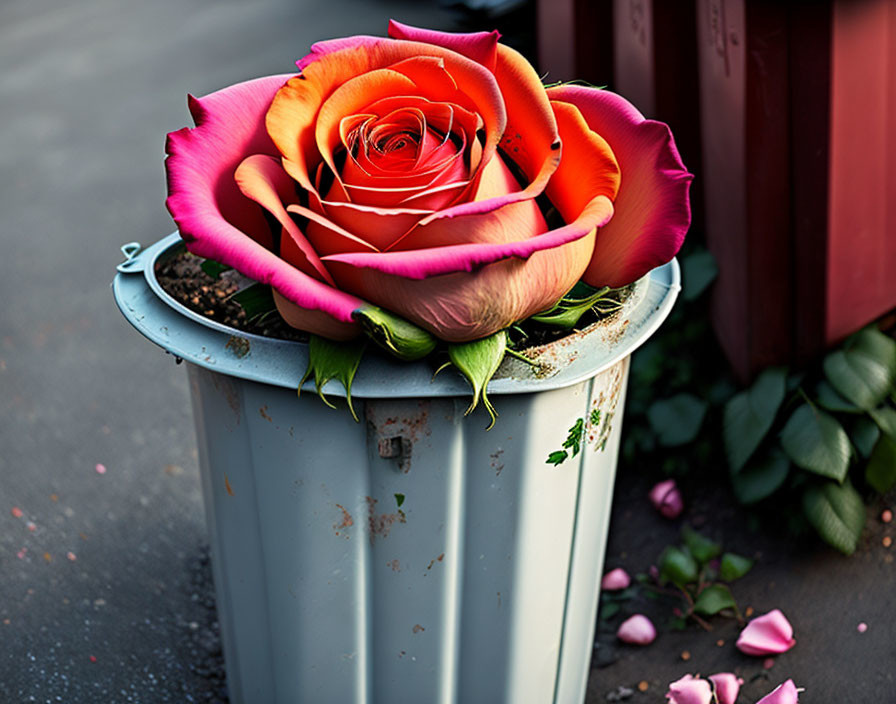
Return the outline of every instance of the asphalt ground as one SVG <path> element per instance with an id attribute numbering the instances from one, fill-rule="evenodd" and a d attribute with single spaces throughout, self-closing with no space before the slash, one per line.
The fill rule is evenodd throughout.
<path id="1" fill-rule="evenodd" d="M 454 18 L 434 5 L 390 0 L 225 1 L 191 0 L 53 2 L 49 0 L 6 0 L 0 7 L 0 363 L 0 702 L 226 702 L 185 371 L 129 327 L 113 304 L 109 285 L 125 241 L 153 242 L 174 230 L 164 204 L 163 135 L 190 123 L 184 98 L 257 76 L 288 71 L 312 42 L 323 38 L 384 31 L 387 18 L 447 29 Z M 737 669 L 747 682 L 741 701 L 753 701 L 790 676 L 805 690 L 805 703 L 896 702 L 893 558 L 883 540 L 892 529 L 877 519 L 882 503 L 869 509 L 869 528 L 859 554 L 848 560 L 816 545 L 786 543 L 770 528 L 748 531 L 748 517 L 722 494 L 694 490 L 684 519 L 698 523 L 733 550 L 760 557 L 754 570 L 737 585 L 734 596 L 760 613 L 780 607 L 795 626 L 797 646 L 770 664 L 740 655 L 734 648 L 735 622 L 716 622 L 712 633 L 693 626 L 682 632 L 666 630 L 661 604 L 637 598 L 623 608 L 649 612 L 659 625 L 659 639 L 644 649 L 617 643 L 611 622 L 600 629 L 588 697 L 591 704 L 625 696 L 632 702 L 662 702 L 666 684 L 686 673 Z M 679 530 L 649 508 L 643 475 L 620 476 L 607 564 L 644 572 Z"/>

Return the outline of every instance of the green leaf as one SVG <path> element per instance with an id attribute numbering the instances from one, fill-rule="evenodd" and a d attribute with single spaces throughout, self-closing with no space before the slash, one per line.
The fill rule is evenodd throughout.
<path id="1" fill-rule="evenodd" d="M 858 414 L 862 412 L 862 410 L 842 397 L 828 382 L 821 380 L 816 387 L 816 396 L 818 405 L 830 411 Z"/>
<path id="2" fill-rule="evenodd" d="M 716 614 L 724 609 L 729 608 L 737 610 L 736 602 L 728 587 L 721 584 L 711 584 L 702 590 L 696 599 L 693 608 L 696 613 L 707 616 L 711 616 Z"/>
<path id="3" fill-rule="evenodd" d="M 314 378 L 317 393 L 327 406 L 335 407 L 322 392 L 323 386 L 332 379 L 339 381 L 345 389 L 347 403 L 353 417 L 358 422 L 358 417 L 353 407 L 351 397 L 351 386 L 366 347 L 366 342 L 356 340 L 341 342 L 331 340 L 312 334 L 309 341 L 309 361 L 304 375 L 299 383 L 298 393 L 301 393 L 301 387 L 308 378 Z"/>
<path id="4" fill-rule="evenodd" d="M 689 553 L 674 546 L 668 546 L 660 557 L 659 565 L 660 571 L 660 578 L 662 582 L 670 581 L 680 586 L 696 581 L 698 577 L 698 566 L 695 560 Z"/>
<path id="5" fill-rule="evenodd" d="M 804 515 L 824 540 L 838 550 L 848 555 L 855 551 L 865 523 L 865 507 L 860 496 L 848 481 L 840 484 L 830 482 L 809 486 L 802 497 Z"/>
<path id="6" fill-rule="evenodd" d="M 403 493 L 395 493 L 394 496 L 396 500 L 397 504 L 397 508 L 402 506 L 404 502 L 406 497 Z"/>
<path id="7" fill-rule="evenodd" d="M 688 525 L 684 525 L 681 532 L 681 536 L 684 543 L 693 557 L 703 566 L 721 553 L 723 547 L 695 531 Z"/>
<path id="8" fill-rule="evenodd" d="M 896 376 L 896 341 L 874 329 L 869 328 L 861 331 L 846 341 L 841 349 L 827 355 L 824 360 L 825 375 L 833 386 L 846 398 L 862 409 L 869 410 L 881 403 L 892 392 Z"/>
<path id="9" fill-rule="evenodd" d="M 506 350 L 507 336 L 505 331 L 501 330 L 487 337 L 465 343 L 453 344 L 448 345 L 448 354 L 452 364 L 467 378 L 473 388 L 473 400 L 464 415 L 471 414 L 481 399 L 491 419 L 487 431 L 494 426 L 497 414 L 487 395 L 487 386 L 503 360 Z"/>
<path id="10" fill-rule="evenodd" d="M 617 602 L 605 602 L 600 605 L 599 616 L 600 620 L 606 621 L 610 619 L 620 611 L 621 605 Z"/>
<path id="11" fill-rule="evenodd" d="M 884 406 L 870 410 L 868 413 L 881 430 L 892 438 L 896 440 L 896 410 L 888 406 Z"/>
<path id="12" fill-rule="evenodd" d="M 231 267 L 210 259 L 205 259 L 199 264 L 202 271 L 211 278 L 217 280 L 223 272 L 231 269 Z"/>
<path id="13" fill-rule="evenodd" d="M 586 313 L 612 290 L 608 287 L 603 287 L 581 296 L 574 290 L 562 298 L 550 309 L 541 313 L 531 316 L 530 320 L 543 324 L 569 329 L 575 326 L 581 317 Z"/>
<path id="14" fill-rule="evenodd" d="M 391 312 L 372 305 L 367 305 L 352 312 L 352 318 L 359 322 L 363 331 L 379 346 L 401 360 L 412 361 L 422 359 L 434 350 L 438 341 L 432 334 Z"/>
<path id="15" fill-rule="evenodd" d="M 737 474 L 732 476 L 732 488 L 738 500 L 743 504 L 752 504 L 767 498 L 783 485 L 789 473 L 790 459 L 776 446 L 752 459 L 745 468 Z"/>
<path id="16" fill-rule="evenodd" d="M 692 441 L 698 433 L 703 421 L 708 406 L 706 402 L 693 395 L 685 393 L 681 393 L 669 398 L 660 400 L 651 404 L 647 411 L 648 420 L 661 445 L 668 446 L 684 445 Z"/>
<path id="17" fill-rule="evenodd" d="M 880 493 L 885 493 L 896 484 L 896 439 L 887 434 L 882 434 L 874 448 L 865 470 L 865 478 L 868 484 Z"/>
<path id="18" fill-rule="evenodd" d="M 570 449 L 573 457 L 579 453 L 584 432 L 584 419 L 580 417 L 570 429 L 567 437 L 563 444 L 563 448 Z"/>
<path id="19" fill-rule="evenodd" d="M 564 462 L 568 457 L 568 453 L 564 450 L 558 450 L 550 453 L 545 463 L 556 466 Z"/>
<path id="20" fill-rule="evenodd" d="M 881 434 L 880 429 L 876 423 L 864 414 L 856 417 L 850 425 L 850 438 L 861 456 L 865 458 L 869 457 Z"/>
<path id="21" fill-rule="evenodd" d="M 736 395 L 725 405 L 723 433 L 727 457 L 732 471 L 736 473 L 743 467 L 773 425 L 777 413 L 784 399 L 787 373 L 784 368 L 771 368 L 764 371 L 757 379 L 750 389 Z"/>
<path id="22" fill-rule="evenodd" d="M 693 301 L 714 281 L 718 274 L 718 269 L 714 256 L 708 251 L 704 250 L 693 253 L 683 259 L 682 264 L 682 275 L 683 287 L 682 296 L 685 301 Z"/>
<path id="23" fill-rule="evenodd" d="M 841 425 L 835 418 L 823 411 L 808 404 L 803 404 L 794 411 L 781 433 L 781 444 L 784 450 L 797 466 L 820 475 L 842 482 L 847 473 L 851 452 L 849 438 Z"/>
<path id="24" fill-rule="evenodd" d="M 727 552 L 722 555 L 720 563 L 720 577 L 723 581 L 730 582 L 734 581 L 742 577 L 752 568 L 754 561 L 748 558 L 734 553 Z"/>
<path id="25" fill-rule="evenodd" d="M 244 310 L 248 320 L 252 320 L 257 317 L 276 310 L 276 307 L 270 286 L 259 283 L 254 283 L 224 299 L 231 300 L 239 304 Z"/>

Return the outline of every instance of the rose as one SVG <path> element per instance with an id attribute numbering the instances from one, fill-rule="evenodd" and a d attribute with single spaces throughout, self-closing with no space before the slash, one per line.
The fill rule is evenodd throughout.
<path id="1" fill-rule="evenodd" d="M 330 339 L 347 339 L 359 334 L 358 312 L 373 303 L 406 318 L 446 341 L 477 340 L 550 307 L 580 279 L 594 286 L 629 284 L 676 254 L 689 224 L 688 188 L 692 177 L 685 171 L 667 126 L 644 118 L 627 101 L 608 91 L 566 84 L 545 89 L 534 70 L 517 52 L 498 43 L 498 33 L 448 34 L 390 23 L 389 38 L 358 36 L 318 43 L 299 63 L 300 75 L 258 78 L 188 102 L 197 127 L 170 133 L 167 146 L 168 206 L 189 249 L 272 286 L 280 313 L 291 325 Z M 557 215 L 545 219 L 539 195 Z"/>

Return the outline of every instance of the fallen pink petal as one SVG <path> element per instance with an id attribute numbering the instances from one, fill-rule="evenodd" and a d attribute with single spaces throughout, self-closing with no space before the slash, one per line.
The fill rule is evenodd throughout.
<path id="1" fill-rule="evenodd" d="M 669 685 L 669 689 L 665 696 L 671 704 L 711 704 L 712 700 L 712 690 L 710 684 L 707 680 L 696 678 L 689 674 Z"/>
<path id="2" fill-rule="evenodd" d="M 857 631 L 860 633 L 864 633 L 868 630 L 868 625 L 864 622 L 860 622 L 857 627 Z"/>
<path id="3" fill-rule="evenodd" d="M 629 644 L 644 645 L 650 644 L 656 637 L 656 630 L 650 619 L 641 614 L 636 614 L 624 621 L 619 627 L 616 634 L 619 639 Z"/>
<path id="4" fill-rule="evenodd" d="M 23 516 L 23 512 L 20 508 L 16 507 L 12 507 L 11 512 L 12 516 L 16 518 L 20 518 Z"/>
<path id="5" fill-rule="evenodd" d="M 729 672 L 719 673 L 709 676 L 709 680 L 713 683 L 716 698 L 719 704 L 735 704 L 740 688 L 743 683 L 743 679 L 739 678 L 734 674 Z"/>
<path id="6" fill-rule="evenodd" d="M 616 591 L 625 589 L 631 585 L 631 579 L 627 572 L 621 568 L 615 568 L 603 576 L 601 583 L 601 589 L 604 591 Z"/>
<path id="7" fill-rule="evenodd" d="M 100 464 L 102 463 L 97 463 L 95 467 L 95 471 L 99 474 L 105 474 L 107 470 L 105 466 L 106 465 Z"/>
<path id="8" fill-rule="evenodd" d="M 756 704 L 797 704 L 799 691 L 792 680 L 788 679 L 769 694 L 759 700 Z"/>
<path id="9" fill-rule="evenodd" d="M 684 506 L 681 494 L 674 479 L 669 479 L 658 483 L 651 490 L 649 494 L 650 501 L 660 514 L 667 518 L 672 519 L 676 518 L 682 513 Z"/>
<path id="10" fill-rule="evenodd" d="M 737 648 L 746 654 L 758 656 L 783 653 L 790 649 L 795 643 L 792 626 L 780 610 L 776 609 L 750 621 L 741 633 L 737 641 Z"/>

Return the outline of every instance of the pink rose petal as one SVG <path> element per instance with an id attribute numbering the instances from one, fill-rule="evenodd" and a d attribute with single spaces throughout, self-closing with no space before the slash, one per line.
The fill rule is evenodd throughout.
<path id="1" fill-rule="evenodd" d="M 867 631 L 868 627 L 866 623 L 864 622 L 860 622 L 857 627 L 857 631 L 860 633 L 863 633 Z"/>
<path id="2" fill-rule="evenodd" d="M 749 622 L 740 635 L 736 645 L 745 654 L 757 656 L 782 653 L 790 649 L 795 643 L 792 626 L 780 610 L 776 609 Z"/>
<path id="3" fill-rule="evenodd" d="M 13 517 L 17 518 L 21 518 L 23 515 L 23 511 L 18 507 L 14 506 L 11 510 L 11 513 Z"/>
<path id="4" fill-rule="evenodd" d="M 631 581 L 630 577 L 624 569 L 620 568 L 615 568 L 603 576 L 601 583 L 601 589 L 605 591 L 615 591 L 625 589 L 630 585 Z"/>
<path id="5" fill-rule="evenodd" d="M 617 637 L 624 642 L 631 644 L 646 645 L 652 642 L 656 636 L 656 629 L 650 620 L 645 616 L 641 614 L 635 614 L 618 626 Z"/>
<path id="6" fill-rule="evenodd" d="M 710 685 L 706 680 L 695 678 L 689 674 L 669 685 L 669 689 L 665 696 L 671 704 L 711 704 L 712 700 L 712 691 Z"/>
<path id="7" fill-rule="evenodd" d="M 106 473 L 107 469 L 104 464 L 98 463 L 97 463 L 95 467 L 95 471 L 99 474 L 101 474 L 101 475 Z"/>
<path id="8" fill-rule="evenodd" d="M 714 686 L 715 694 L 719 704 L 735 704 L 743 680 L 732 673 L 718 673 L 708 677 Z"/>
<path id="9" fill-rule="evenodd" d="M 798 700 L 798 690 L 792 680 L 789 679 L 778 687 L 773 691 L 758 701 L 757 704 L 797 704 Z"/>
<path id="10" fill-rule="evenodd" d="M 649 497 L 651 502 L 658 511 L 665 517 L 671 519 L 677 518 L 683 512 L 683 500 L 680 492 L 674 479 L 668 479 L 657 484 L 650 490 Z"/>

